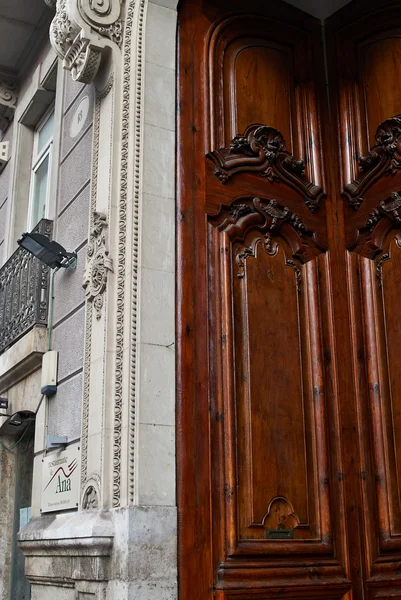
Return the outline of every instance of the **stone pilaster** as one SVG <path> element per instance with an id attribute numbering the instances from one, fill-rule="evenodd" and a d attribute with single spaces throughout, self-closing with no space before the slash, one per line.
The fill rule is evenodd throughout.
<path id="1" fill-rule="evenodd" d="M 33 600 L 44 592 L 46 582 L 53 586 L 64 569 L 68 579 L 64 599 L 125 600 L 135 597 L 144 600 L 175 600 L 177 592 L 174 398 L 175 376 L 174 327 L 174 267 L 175 55 L 176 11 L 145 0 L 127 0 L 123 5 L 117 0 L 58 0 L 51 33 L 52 42 L 74 79 L 83 82 L 93 81 L 97 89 L 94 122 L 90 213 L 91 217 L 84 283 L 87 298 L 86 305 L 81 450 L 81 499 L 77 515 L 57 515 L 51 544 L 47 544 L 50 524 L 38 518 L 32 528 L 21 532 L 22 547 L 28 559 L 27 572 L 34 585 Z M 83 567 L 78 567 L 76 578 L 71 577 L 71 560 L 81 565 L 91 545 L 96 546 L 96 536 L 89 532 L 85 551 L 78 535 L 70 530 L 71 552 L 56 540 L 66 539 L 73 522 L 91 522 L 96 515 L 110 518 L 108 555 L 102 558 L 102 580 Z M 41 548 L 49 558 L 49 572 L 40 576 L 41 566 L 35 559 L 35 548 Z M 53 575 L 50 558 L 53 551 L 63 557 Z"/>

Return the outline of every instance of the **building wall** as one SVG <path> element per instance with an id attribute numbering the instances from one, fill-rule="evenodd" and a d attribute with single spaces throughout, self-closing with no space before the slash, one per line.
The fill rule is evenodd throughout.
<path id="1" fill-rule="evenodd" d="M 71 77 L 64 77 L 62 120 L 60 125 L 61 137 L 61 148 L 58 167 L 58 188 L 55 227 L 55 239 L 68 250 L 77 252 L 77 270 L 65 270 L 56 274 L 54 284 L 54 308 L 51 347 L 59 352 L 58 379 L 58 393 L 49 401 L 48 430 L 49 435 L 65 435 L 70 440 L 80 439 L 81 430 L 83 354 L 84 348 L 85 294 L 82 286 L 89 226 L 91 169 L 92 161 L 94 87 L 72 82 Z M 71 130 L 72 125 L 77 119 L 77 113 L 88 101 L 89 108 L 85 111 L 79 124 L 80 129 L 77 135 L 75 129 Z"/>

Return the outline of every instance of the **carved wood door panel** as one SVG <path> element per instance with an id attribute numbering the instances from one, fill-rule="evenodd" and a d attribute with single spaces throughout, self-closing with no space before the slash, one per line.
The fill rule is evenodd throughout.
<path id="1" fill-rule="evenodd" d="M 178 258 L 177 288 L 179 569 L 181 600 L 354 599 L 401 598 L 401 432 L 401 376 L 396 366 L 401 336 L 398 303 L 401 286 L 401 140 L 401 118 L 397 118 L 398 95 L 387 88 L 401 77 L 397 23 L 401 24 L 401 6 L 383 2 L 380 19 L 369 13 L 369 4 L 356 2 L 328 21 L 331 118 L 327 109 L 320 22 L 284 3 L 253 0 L 248 9 L 238 0 L 182 0 L 179 11 Z"/>
<path id="2" fill-rule="evenodd" d="M 399 170 L 401 166 L 401 98 L 398 82 L 401 75 L 401 6 L 399 2 L 384 1 L 380 4 L 356 2 L 346 10 L 330 19 L 326 30 L 331 54 L 332 72 L 336 77 L 332 84 L 336 106 L 332 108 L 338 119 L 339 177 L 343 200 L 341 206 L 344 213 L 343 235 L 347 258 L 349 318 L 351 328 L 352 374 L 356 411 L 356 439 L 354 456 L 359 472 L 358 502 L 361 533 L 359 537 L 366 598 L 401 598 L 401 581 L 399 568 L 401 556 L 400 455 L 401 380 L 397 358 L 400 340 L 400 324 L 399 301 L 401 269 L 400 239 L 401 177 Z"/>

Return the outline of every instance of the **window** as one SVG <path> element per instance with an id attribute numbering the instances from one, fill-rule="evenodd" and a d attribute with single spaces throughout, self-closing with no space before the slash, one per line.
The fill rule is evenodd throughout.
<path id="1" fill-rule="evenodd" d="M 32 169 L 30 203 L 28 229 L 32 230 L 42 218 L 46 217 L 48 213 L 49 197 L 49 189 L 53 136 L 54 114 L 54 107 L 41 121 L 35 130 L 34 139 Z"/>

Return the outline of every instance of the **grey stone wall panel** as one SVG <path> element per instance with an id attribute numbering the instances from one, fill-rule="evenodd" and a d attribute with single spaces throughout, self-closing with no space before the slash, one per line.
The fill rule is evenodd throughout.
<path id="1" fill-rule="evenodd" d="M 74 312 L 85 300 L 85 294 L 82 285 L 85 263 L 85 247 L 78 252 L 77 261 L 77 266 L 75 270 L 66 270 L 56 273 L 55 277 L 54 288 L 53 324 L 57 325 L 59 321 Z"/>
<path id="2" fill-rule="evenodd" d="M 62 381 L 66 377 L 76 372 L 83 367 L 83 355 L 85 312 L 84 306 L 69 318 L 62 322 L 58 327 L 54 329 L 52 337 L 52 349 L 59 351 L 58 377 L 58 381 Z"/>
<path id="3" fill-rule="evenodd" d="M 66 381 L 58 386 L 57 394 L 49 400 L 48 423 L 48 435 L 66 435 L 71 440 L 79 438 L 81 433 L 81 408 L 82 386 L 82 374 L 79 374 L 74 377 Z"/>
<path id="4" fill-rule="evenodd" d="M 68 251 L 72 251 L 78 248 L 87 241 L 89 222 L 90 184 L 88 181 L 88 184 L 76 198 L 65 210 L 58 219 L 57 224 L 57 241 L 65 247 Z"/>
<path id="5" fill-rule="evenodd" d="M 67 113 L 71 106 L 74 101 L 77 97 L 83 90 L 85 88 L 90 87 L 78 82 L 75 81 L 69 76 L 65 78 L 64 99 L 64 113 Z"/>
<path id="6" fill-rule="evenodd" d="M 91 157 L 92 151 L 92 126 L 72 151 L 61 164 L 60 171 L 60 189 L 58 211 L 59 215 L 65 206 L 71 202 L 74 198 L 90 180 Z"/>

